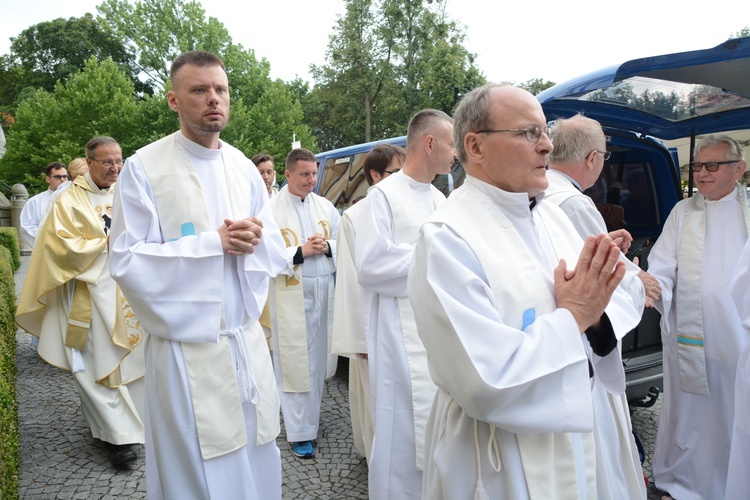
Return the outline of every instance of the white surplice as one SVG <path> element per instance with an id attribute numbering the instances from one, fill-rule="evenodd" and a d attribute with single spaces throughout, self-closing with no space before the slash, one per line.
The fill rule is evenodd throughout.
<path id="1" fill-rule="evenodd" d="M 253 254 L 234 257 L 224 253 L 218 232 L 214 230 L 164 241 L 152 186 L 137 154 L 128 159 L 118 182 L 111 233 L 112 272 L 149 335 L 146 350 L 146 437 L 147 491 L 150 498 L 281 498 L 281 472 L 280 453 L 274 439 L 279 430 L 278 404 L 270 358 L 262 331 L 257 321 L 267 296 L 269 275 L 278 273 L 285 265 L 285 248 L 269 208 L 266 188 L 254 165 L 236 150 L 223 142 L 220 149 L 207 149 L 188 140 L 181 133 L 176 136 L 180 156 L 194 169 L 203 192 L 209 223 L 217 229 L 228 219 L 256 216 L 263 221 L 263 235 Z M 215 344 L 228 341 L 225 332 L 239 332 L 244 335 L 255 380 L 251 381 L 261 394 L 258 404 L 240 403 L 247 444 L 235 443 L 236 450 L 208 459 L 203 459 L 196 414 L 209 412 L 220 422 L 222 418 L 221 406 L 206 409 L 192 398 L 191 390 L 196 381 L 190 380 L 186 349 L 205 343 Z M 249 172 L 251 188 L 242 201 L 243 213 L 233 214 L 226 176 L 231 162 Z M 239 338 L 234 338 L 224 369 L 240 377 L 238 347 Z M 224 387 L 226 382 L 206 376 L 196 383 Z M 207 376 L 217 371 L 210 366 L 200 366 Z M 231 405 L 239 404 L 240 395 L 238 391 Z"/>
<path id="2" fill-rule="evenodd" d="M 368 332 L 368 352 L 372 389 L 375 433 L 370 457 L 369 480 L 369 494 L 371 499 L 402 498 L 418 498 L 421 494 L 424 429 L 435 390 L 427 369 L 424 349 L 419 339 L 407 295 L 407 280 L 419 227 L 438 206 L 445 202 L 445 196 L 431 184 L 415 181 L 402 171 L 388 177 L 370 189 L 368 194 L 369 212 L 357 229 L 355 244 L 355 261 L 359 284 L 374 293 Z"/>
<path id="3" fill-rule="evenodd" d="M 705 201 L 705 232 L 701 268 L 687 269 L 678 260 L 685 214 L 692 199 L 680 201 L 669 215 L 662 233 L 649 255 L 649 273 L 658 279 L 662 288 L 662 297 L 655 305 L 662 315 L 664 386 L 662 407 L 652 467 L 656 487 L 679 499 L 718 499 L 724 496 L 735 405 L 735 378 L 740 354 L 747 343 L 747 336 L 729 292 L 729 283 L 748 235 L 736 188 L 732 193 L 717 201 Z M 677 319 L 675 298 L 681 284 L 678 280 L 678 266 L 684 271 L 702 276 L 701 289 L 693 292 L 700 295 L 702 306 L 706 372 L 709 396 L 692 394 L 681 390 L 677 344 Z"/>
<path id="4" fill-rule="evenodd" d="M 560 209 L 541 200 L 546 217 L 540 217 L 541 206 L 530 210 L 526 193 L 507 193 L 469 176 L 464 183 L 421 229 L 408 289 L 429 361 L 430 372 L 439 388 L 427 428 L 423 499 L 471 498 L 479 488 L 491 499 L 558 498 L 595 498 L 596 453 L 591 432 L 594 428 L 591 391 L 586 350 L 574 318 L 567 309 L 556 309 L 553 296 L 554 284 L 553 271 L 562 256 L 572 269 L 583 243 Z M 624 332 L 636 325 L 639 317 L 628 294 L 618 289 L 607 311 L 615 332 Z M 625 384 L 616 370 L 601 358 L 605 387 Z M 542 454 L 533 444 L 537 439 L 547 446 Z M 496 264 L 512 274 L 505 277 L 495 268 Z M 524 302 L 538 305 L 533 309 L 518 308 Z M 546 305 L 545 295 L 552 297 L 552 306 Z M 485 201 L 468 203 L 471 197 Z M 496 218 L 487 222 L 493 210 Z M 477 223 L 479 213 L 485 222 Z"/>
<path id="5" fill-rule="evenodd" d="M 740 356 L 737 369 L 735 391 L 735 410 L 728 470 L 725 500 L 742 500 L 746 499 L 750 490 L 750 440 L 750 427 L 747 423 L 750 419 L 750 343 L 747 343 Z M 750 239 L 744 247 L 730 284 L 730 292 L 747 334 L 750 333 L 750 274 Z"/>
<path id="6" fill-rule="evenodd" d="M 280 334 L 291 332 L 279 332 L 285 320 L 289 324 L 293 318 L 281 318 L 281 308 L 279 290 L 287 276 L 279 276 L 271 286 L 270 308 L 272 353 L 287 441 L 292 442 L 315 440 L 318 434 L 322 396 L 329 359 L 329 319 L 332 315 L 333 299 L 329 297 L 333 288 L 333 272 L 335 268 L 337 234 L 340 214 L 328 200 L 313 193 L 303 199 L 290 193 L 285 185 L 270 202 L 275 217 L 285 238 L 296 238 L 295 242 L 285 249 L 287 273 L 294 268 L 293 259 L 300 246 L 315 234 L 323 234 L 329 245 L 331 257 L 324 254 L 306 256 L 295 275 L 296 280 L 301 278 L 304 310 L 287 310 L 301 326 L 300 317 L 304 316 L 305 332 L 294 332 L 293 347 L 301 350 L 302 356 L 285 360 L 284 346 L 280 347 Z M 293 374 L 308 383 L 309 391 L 295 387 L 292 391 L 284 381 L 293 375 L 288 371 L 300 370 L 304 365 L 306 355 L 308 374 Z M 286 224 L 283 220 L 292 220 L 294 224 Z M 306 343 L 306 353 L 303 348 Z"/>
<path id="7" fill-rule="evenodd" d="M 597 446 L 597 491 L 599 500 L 638 499 L 646 499 L 646 491 L 642 468 L 633 434 L 626 394 L 624 390 L 611 392 L 605 389 L 594 364 L 595 376 L 592 382 L 592 397 L 594 404 L 594 435 Z M 590 197 L 586 196 L 568 175 L 550 168 L 547 173 L 549 185 L 545 192 L 545 201 L 557 204 L 570 219 L 582 240 L 591 235 L 607 234 L 606 224 Z M 621 260 L 626 261 L 628 272 L 620 285 L 630 292 L 638 310 L 642 311 L 645 301 L 643 284 L 637 276 L 640 269 L 623 256 Z M 608 355 L 619 359 L 619 365 L 624 374 L 619 349 Z"/>
<path id="8" fill-rule="evenodd" d="M 354 244 L 359 220 L 363 216 L 368 217 L 367 197 L 343 212 L 337 242 L 336 284 L 331 353 L 349 357 L 349 391 L 350 413 L 354 445 L 358 452 L 369 460 L 374 431 L 370 377 L 368 360 L 359 356 L 368 353 L 367 337 L 372 301 L 372 292 L 360 286 L 357 279 L 354 255 L 355 251 Z"/>
<path id="9" fill-rule="evenodd" d="M 33 249 L 40 228 L 46 215 L 46 210 L 48 202 L 53 193 L 49 188 L 47 190 L 28 199 L 23 208 L 20 215 L 20 225 L 19 232 L 22 239 Z"/>

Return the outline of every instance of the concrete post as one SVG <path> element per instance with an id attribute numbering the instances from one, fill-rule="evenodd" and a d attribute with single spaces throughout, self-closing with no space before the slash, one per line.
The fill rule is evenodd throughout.
<path id="1" fill-rule="evenodd" d="M 16 184 L 12 186 L 11 195 L 11 205 L 10 209 L 11 221 L 11 225 L 17 229 L 19 233 L 19 242 L 21 255 L 30 255 L 33 249 L 23 239 L 20 234 L 20 230 L 21 226 L 20 221 L 21 212 L 28 198 L 28 192 L 26 188 L 23 184 Z"/>

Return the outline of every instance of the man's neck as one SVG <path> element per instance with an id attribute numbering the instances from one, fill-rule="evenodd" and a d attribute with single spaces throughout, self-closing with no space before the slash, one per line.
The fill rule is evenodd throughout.
<path id="1" fill-rule="evenodd" d="M 95 187 L 100 190 L 108 190 L 112 185 L 113 184 L 109 184 L 109 185 L 105 187 L 101 187 L 93 178 L 90 173 L 91 172 L 86 172 L 88 173 L 84 174 L 87 181 L 87 182 L 91 188 Z"/>
<path id="2" fill-rule="evenodd" d="M 431 183 L 435 176 L 430 172 L 425 163 L 409 162 L 408 156 L 401 170 L 406 175 L 417 182 L 426 183 Z"/>
<path id="3" fill-rule="evenodd" d="M 183 135 L 189 140 L 207 149 L 219 149 L 219 142 L 220 132 L 208 132 L 199 135 L 195 135 L 188 131 L 183 128 L 181 130 Z"/>

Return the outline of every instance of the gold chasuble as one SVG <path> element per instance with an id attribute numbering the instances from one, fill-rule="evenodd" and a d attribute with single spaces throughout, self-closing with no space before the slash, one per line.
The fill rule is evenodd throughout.
<path id="1" fill-rule="evenodd" d="M 86 350 L 87 338 L 91 333 L 92 307 L 96 308 L 112 342 L 98 342 L 94 343 L 96 366 L 85 368 L 94 370 L 96 382 L 113 389 L 143 376 L 143 359 L 127 358 L 141 343 L 143 338 L 139 323 L 116 285 L 109 276 L 107 253 L 108 240 L 103 217 L 111 206 L 114 186 L 100 191 L 88 174 L 80 176 L 58 198 L 39 233 L 18 307 L 16 321 L 23 329 L 40 338 L 39 355 L 49 363 L 67 370 L 76 371 L 71 348 L 81 351 Z"/>

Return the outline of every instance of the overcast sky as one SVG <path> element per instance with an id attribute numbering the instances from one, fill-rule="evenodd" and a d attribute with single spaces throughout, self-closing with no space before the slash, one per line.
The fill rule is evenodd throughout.
<path id="1" fill-rule="evenodd" d="M 581 0 L 574 2 L 539 0 L 535 1 L 448 0 L 448 15 L 466 27 L 465 48 L 477 54 L 476 64 L 489 80 L 523 82 L 533 78 L 562 82 L 591 71 L 634 58 L 713 47 L 750 24 L 750 3 L 745 0 L 723 0 L 718 9 L 704 3 L 688 3 L 676 0 L 623 1 Z M 219 19 L 228 30 L 233 41 L 253 50 L 271 63 L 271 76 L 289 80 L 298 75 L 309 81 L 308 64 L 323 64 L 329 35 L 338 15 L 344 12 L 344 0 L 278 0 L 272 1 L 202 0 L 207 15 Z M 103 2 L 92 0 L 3 0 L 0 4 L 0 54 L 9 53 L 10 39 L 31 25 L 61 17 L 79 17 L 88 12 L 97 15 L 96 6 Z"/>

